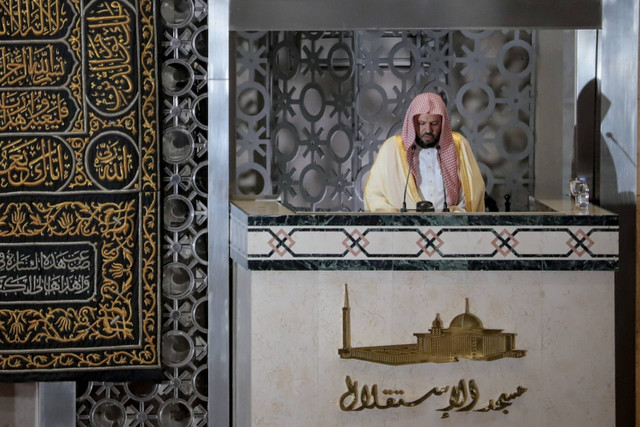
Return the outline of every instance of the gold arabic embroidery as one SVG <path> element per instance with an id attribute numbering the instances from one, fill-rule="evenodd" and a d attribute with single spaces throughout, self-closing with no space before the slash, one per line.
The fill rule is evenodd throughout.
<path id="1" fill-rule="evenodd" d="M 154 6 L 151 0 L 136 1 L 137 13 L 126 3 L 115 0 L 95 2 L 85 11 L 85 20 L 80 20 L 80 0 L 10 0 L 0 5 L 0 41 L 16 38 L 39 40 L 38 34 L 53 42 L 30 45 L 5 45 L 6 63 L 0 63 L 0 78 L 21 90 L 6 91 L 0 102 L 0 131 L 42 133 L 46 135 L 27 139 L 11 135 L 0 147 L 17 147 L 26 142 L 35 149 L 3 158 L 7 169 L 14 173 L 10 180 L 8 171 L 4 172 L 5 187 L 0 184 L 0 193 L 38 189 L 50 182 L 46 191 L 98 190 L 86 171 L 87 153 L 95 136 L 114 129 L 131 136 L 142 135 L 138 140 L 112 147 L 121 168 L 103 162 L 104 180 L 129 172 L 131 177 L 132 143 L 138 145 L 140 183 L 147 192 L 139 197 L 113 203 L 73 201 L 58 203 L 44 202 L 0 203 L 0 239 L 79 236 L 97 239 L 101 265 L 98 273 L 103 284 L 91 304 L 83 307 L 63 307 L 47 306 L 10 309 L 0 303 L 0 343 L 11 344 L 31 342 L 41 343 L 43 350 L 37 353 L 0 354 L 0 368 L 9 370 L 157 365 L 158 320 L 157 281 L 158 260 L 157 233 L 158 196 L 157 191 L 157 138 L 154 27 Z M 107 350 L 47 351 L 51 344 L 73 347 L 99 339 Z M 136 341 L 142 343 L 132 350 L 108 349 L 108 340 L 125 340 L 135 338 L 133 324 L 141 324 Z M 86 108 L 85 89 L 96 109 L 109 117 L 100 117 Z M 76 137 L 50 136 L 57 132 L 87 133 Z M 24 162 L 43 165 L 28 172 L 22 170 Z M 16 76 L 19 69 L 35 72 L 23 79 Z M 51 8 L 49 12 L 36 16 L 39 6 Z M 45 103 L 37 105 L 34 100 L 45 94 Z M 62 50 L 67 51 L 66 62 L 57 57 Z M 88 73 L 87 83 L 93 87 L 84 89 L 84 73 Z M 139 302 L 139 319 L 131 304 Z M 129 108 L 136 99 L 140 102 L 140 108 Z M 34 148 L 46 146 L 46 156 Z M 88 55 L 85 70 L 82 65 L 84 52 Z M 68 70 L 64 78 L 60 74 L 62 65 Z M 68 44 L 57 43 L 64 38 Z"/>

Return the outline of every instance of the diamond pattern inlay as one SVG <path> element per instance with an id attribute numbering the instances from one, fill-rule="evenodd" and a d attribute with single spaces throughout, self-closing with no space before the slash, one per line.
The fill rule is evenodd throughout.
<path id="1" fill-rule="evenodd" d="M 287 233 L 281 228 L 275 235 L 268 243 L 271 248 L 281 257 L 285 255 L 296 243 L 294 239 Z"/>
<path id="2" fill-rule="evenodd" d="M 506 257 L 509 253 L 513 252 L 513 250 L 519 243 L 514 237 L 511 233 L 504 229 L 491 243 L 502 255 Z"/>
<path id="3" fill-rule="evenodd" d="M 424 252 L 430 257 L 437 252 L 437 251 L 444 243 L 440 237 L 432 230 L 430 230 L 422 237 L 416 242 L 423 252 Z"/>
<path id="4" fill-rule="evenodd" d="M 575 253 L 581 258 L 594 244 L 594 242 L 583 230 L 579 229 L 576 233 L 572 234 L 570 239 L 566 243 L 571 249 Z"/>
<path id="5" fill-rule="evenodd" d="M 352 255 L 357 256 L 368 246 L 370 242 L 366 238 L 359 230 L 354 230 L 346 237 L 342 243 L 348 250 Z"/>

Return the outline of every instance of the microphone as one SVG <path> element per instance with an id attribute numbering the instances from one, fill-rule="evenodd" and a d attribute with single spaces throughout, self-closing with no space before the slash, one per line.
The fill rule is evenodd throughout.
<path id="1" fill-rule="evenodd" d="M 440 164 L 442 181 L 443 185 L 444 199 L 443 212 L 447 212 L 448 210 L 447 201 L 446 186 L 443 173 L 442 162 L 441 158 L 440 151 L 441 148 L 439 144 L 437 144 L 436 147 L 439 164 Z"/>
<path id="2" fill-rule="evenodd" d="M 404 191 L 402 207 L 400 211 L 401 213 L 407 212 L 406 205 L 406 197 L 408 185 L 409 178 L 411 173 L 411 163 L 409 163 L 408 166 L 408 173 L 406 179 Z M 416 149 L 416 143 L 412 144 L 410 148 L 411 152 L 410 160 L 413 161 L 413 157 Z"/>

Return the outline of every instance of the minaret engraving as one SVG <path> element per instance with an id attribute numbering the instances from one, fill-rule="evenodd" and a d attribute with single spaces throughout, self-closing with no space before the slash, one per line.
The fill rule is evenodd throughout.
<path id="1" fill-rule="evenodd" d="M 345 288 L 344 305 L 342 309 L 343 317 L 343 348 L 339 350 L 339 355 L 347 355 L 350 353 L 351 345 L 351 338 L 350 315 L 350 310 L 348 292 L 348 284 L 345 283 Z"/>

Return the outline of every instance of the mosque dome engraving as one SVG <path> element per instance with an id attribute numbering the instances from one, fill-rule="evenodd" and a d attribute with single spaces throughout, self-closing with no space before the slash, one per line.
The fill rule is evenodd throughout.
<path id="1" fill-rule="evenodd" d="M 483 325 L 481 320 L 476 316 L 470 313 L 464 313 L 460 314 L 453 319 L 450 324 L 450 328 L 457 328 L 466 330 L 477 329 L 483 329 Z"/>
<path id="2" fill-rule="evenodd" d="M 483 325 L 481 320 L 474 314 L 470 313 L 469 308 L 469 301 L 467 297 L 465 300 L 465 312 L 456 316 L 450 323 L 450 328 L 454 328 L 464 330 L 483 329 Z"/>

